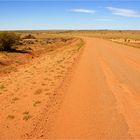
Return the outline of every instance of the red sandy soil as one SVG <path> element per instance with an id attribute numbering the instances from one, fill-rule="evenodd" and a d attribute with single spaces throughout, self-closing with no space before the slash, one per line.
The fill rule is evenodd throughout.
<path id="1" fill-rule="evenodd" d="M 75 52 L 71 47 L 67 51 L 61 50 L 57 54 L 46 55 L 33 61 L 30 67 L 23 68 L 15 73 L 11 73 L 9 76 L 0 78 L 2 92 L 0 96 L 1 103 L 0 101 L 0 139 L 8 138 L 9 139 L 38 138 L 42 139 L 46 138 L 55 139 L 121 139 L 140 139 L 140 62 L 140 50 L 135 48 L 127 47 L 127 46 L 96 38 L 84 38 L 86 43 L 79 57 L 79 53 L 72 54 Z"/>
<path id="2" fill-rule="evenodd" d="M 38 125 L 40 121 L 44 115 L 44 113 L 51 114 L 46 110 L 52 109 L 53 103 L 56 104 L 56 93 L 59 88 L 63 84 L 68 71 L 70 71 L 76 60 L 79 55 L 77 48 L 78 48 L 79 41 L 78 40 L 70 45 L 70 44 L 66 46 L 60 47 L 54 51 L 49 52 L 41 55 L 33 59 L 24 65 L 18 66 L 18 70 L 17 68 L 16 71 L 10 71 L 10 73 L 2 74 L 1 72 L 0 85 L 0 139 L 22 139 L 29 136 L 29 135 Z"/>

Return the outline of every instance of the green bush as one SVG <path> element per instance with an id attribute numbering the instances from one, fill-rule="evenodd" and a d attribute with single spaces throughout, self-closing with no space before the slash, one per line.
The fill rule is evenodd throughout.
<path id="1" fill-rule="evenodd" d="M 20 36 L 14 33 L 8 32 L 2 32 L 4 33 L 0 33 L 0 50 L 3 51 L 10 51 L 14 49 L 14 46 L 18 44 L 20 40 Z"/>

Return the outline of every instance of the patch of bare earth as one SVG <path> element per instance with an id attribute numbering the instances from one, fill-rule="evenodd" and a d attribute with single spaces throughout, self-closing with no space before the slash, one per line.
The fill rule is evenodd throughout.
<path id="1" fill-rule="evenodd" d="M 72 68 L 76 61 L 79 56 L 79 49 L 81 46 L 81 40 L 75 40 L 72 44 L 72 42 L 67 43 L 67 45 L 57 44 L 58 47 L 53 50 L 52 49 L 45 51 L 47 50 L 36 51 L 36 54 L 20 54 L 22 55 L 13 54 L 9 56 L 14 59 L 10 59 L 6 55 L 10 54 L 5 54 L 8 60 L 11 65 L 9 66 L 6 61 L 1 62 L 0 67 L 3 68 L 0 72 L 1 76 L 0 81 L 0 122 L 0 139 L 13 139 L 29 137 L 36 128 L 45 112 L 47 112 L 47 116 L 49 113 L 49 109 L 52 108 L 51 102 L 53 106 L 56 104 L 60 104 L 58 99 L 57 101 L 56 99 L 58 95 L 57 91 L 61 86 L 64 82 L 64 80 L 67 74 Z M 19 65 L 18 63 L 22 63 L 25 65 Z M 7 70 L 6 74 L 3 74 L 5 70 Z M 38 53 L 43 51 L 45 53 Z M 16 66 L 16 60 L 18 61 Z M 15 70 L 11 69 L 15 67 Z M 3 66 L 7 64 L 8 66 Z M 47 48 L 51 48 L 51 46 Z M 41 133 L 40 136 L 41 138 Z M 17 59 L 16 56 L 17 55 Z"/>

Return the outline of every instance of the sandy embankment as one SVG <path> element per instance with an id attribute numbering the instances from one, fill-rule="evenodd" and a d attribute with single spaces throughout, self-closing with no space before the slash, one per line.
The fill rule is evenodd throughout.
<path id="1" fill-rule="evenodd" d="M 33 60 L 33 61 L 20 68 L 15 72 L 0 77 L 0 114 L 0 140 L 5 138 L 9 139 L 13 139 L 29 137 L 29 135 L 32 135 L 32 131 L 37 127 L 44 114 L 45 110 L 49 114 L 48 110 L 55 104 L 59 103 L 59 100 L 56 101 L 56 94 L 57 90 L 62 84 L 64 79 L 68 72 L 72 67 L 79 55 L 79 49 L 78 51 L 80 41 L 67 46 L 64 46 L 57 50 L 46 54 Z M 39 136 L 43 135 L 40 132 Z"/>

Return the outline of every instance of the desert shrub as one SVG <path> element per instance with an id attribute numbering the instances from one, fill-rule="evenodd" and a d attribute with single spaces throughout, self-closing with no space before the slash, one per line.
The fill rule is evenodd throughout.
<path id="1" fill-rule="evenodd" d="M 20 36 L 14 33 L 6 32 L 2 32 L 4 33 L 0 33 L 0 50 L 3 51 L 10 51 L 14 49 L 15 45 L 17 45 L 19 43 L 20 37 Z"/>
<path id="2" fill-rule="evenodd" d="M 70 40 L 73 40 L 70 38 L 45 38 L 43 42 L 44 43 L 48 44 L 57 43 L 65 43 Z"/>
<path id="3" fill-rule="evenodd" d="M 33 35 L 29 34 L 25 36 L 21 39 L 36 39 Z"/>
<path id="4" fill-rule="evenodd" d="M 34 40 L 22 40 L 22 43 L 25 44 L 23 45 L 34 44 Z"/>

